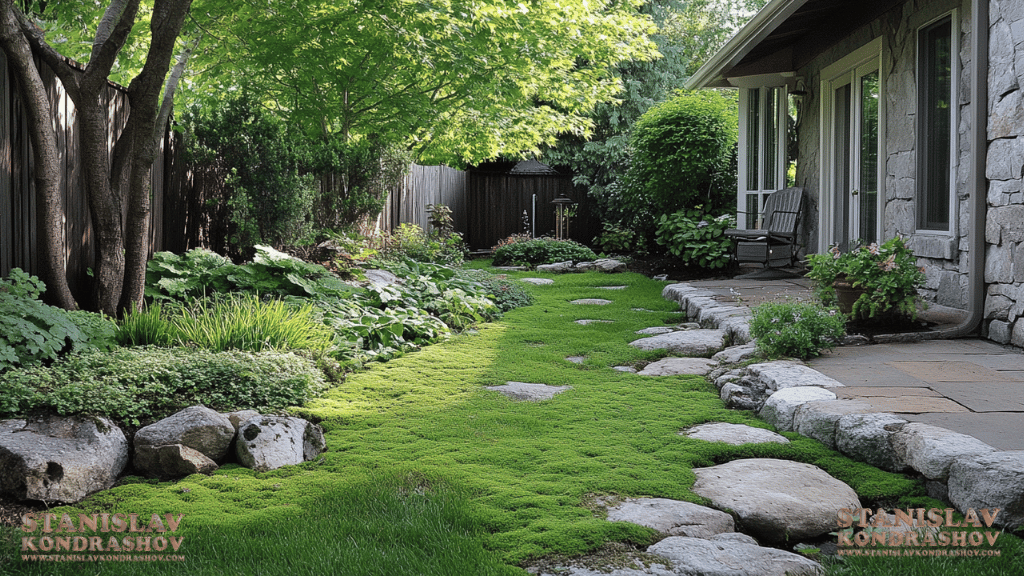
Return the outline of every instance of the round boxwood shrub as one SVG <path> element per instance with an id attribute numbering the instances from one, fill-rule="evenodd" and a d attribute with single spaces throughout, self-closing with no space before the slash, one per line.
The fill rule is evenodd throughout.
<path id="1" fill-rule="evenodd" d="M 597 256 L 592 250 L 583 245 L 571 240 L 559 240 L 548 238 L 539 238 L 530 240 L 516 242 L 499 247 L 494 252 L 493 265 L 498 266 L 514 265 L 519 266 L 531 266 L 568 261 L 578 262 L 595 260 Z"/>

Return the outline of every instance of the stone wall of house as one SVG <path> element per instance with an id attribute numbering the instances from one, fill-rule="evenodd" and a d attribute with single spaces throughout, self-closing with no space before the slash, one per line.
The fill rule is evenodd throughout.
<path id="1" fill-rule="evenodd" d="M 985 281 L 986 286 L 984 333 L 994 341 L 1024 346 L 1024 227 L 1024 192 L 1022 188 L 1022 170 L 1024 166 L 1024 96 L 1020 87 L 1024 79 L 1024 4 L 1018 0 L 994 0 L 990 2 L 989 95 L 989 110 L 987 164 L 988 189 L 987 194 L 988 208 L 985 233 L 986 251 Z"/>
<path id="2" fill-rule="evenodd" d="M 900 234 L 906 237 L 926 272 L 925 297 L 944 305 L 965 309 L 967 302 L 967 209 L 969 141 L 970 0 L 910 0 L 858 30 L 818 56 L 798 72 L 813 91 L 800 105 L 799 146 L 797 184 L 805 187 L 811 200 L 808 227 L 811 231 L 808 253 L 818 252 L 827 247 L 817 245 L 820 192 L 820 146 L 821 70 L 879 36 L 883 38 L 882 76 L 884 83 L 885 127 L 884 146 L 887 156 L 880 163 L 884 170 L 883 239 Z M 959 66 L 960 70 L 958 104 L 961 110 L 959 129 L 960 168 L 957 179 L 957 207 L 952 215 L 953 233 L 944 235 L 915 232 L 916 158 L 916 32 L 921 26 L 958 7 L 960 34 Z"/>

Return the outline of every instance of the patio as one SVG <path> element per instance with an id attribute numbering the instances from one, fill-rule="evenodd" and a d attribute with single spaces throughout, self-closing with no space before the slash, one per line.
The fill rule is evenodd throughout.
<path id="1" fill-rule="evenodd" d="M 966 312 L 932 304 L 919 318 L 929 324 L 927 330 L 913 333 L 875 336 L 876 344 L 867 344 L 865 339 L 858 344 L 839 347 L 807 363 L 811 368 L 844 384 L 844 389 L 835 391 L 840 398 L 854 398 L 869 403 L 882 412 L 894 413 L 907 420 L 935 425 L 972 436 L 1000 450 L 1024 450 L 1024 436 L 1018 433 L 1024 426 L 1024 353 L 1019 349 L 976 338 L 952 340 L 927 339 L 927 333 L 956 325 Z M 712 292 L 714 300 L 752 307 L 762 302 L 785 299 L 808 300 L 812 299 L 811 280 L 801 277 L 774 280 L 728 279 L 686 282 L 691 286 Z"/>

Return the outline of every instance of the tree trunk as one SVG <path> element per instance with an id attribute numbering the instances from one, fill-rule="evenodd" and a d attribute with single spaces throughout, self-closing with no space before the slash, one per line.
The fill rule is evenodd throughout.
<path id="1" fill-rule="evenodd" d="M 40 277 L 47 286 L 46 300 L 65 309 L 72 310 L 78 308 L 68 286 L 65 266 L 63 208 L 61 200 L 61 174 L 56 136 L 50 126 L 51 107 L 46 91 L 35 65 L 30 46 L 20 29 L 20 24 L 13 11 L 10 0 L 0 2 L 2 25 L 0 29 L 0 43 L 15 74 L 28 119 L 29 135 L 33 150 L 35 166 L 34 176 L 36 204 L 37 251 Z"/>

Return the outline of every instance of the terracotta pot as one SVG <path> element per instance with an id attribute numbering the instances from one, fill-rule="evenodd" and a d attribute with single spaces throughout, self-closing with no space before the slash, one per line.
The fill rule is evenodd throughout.
<path id="1" fill-rule="evenodd" d="M 833 286 L 836 292 L 838 308 L 843 314 L 851 314 L 853 309 L 854 303 L 859 299 L 861 295 L 868 293 L 868 289 L 860 287 L 854 287 L 851 282 L 845 275 L 841 274 L 836 276 Z"/>

